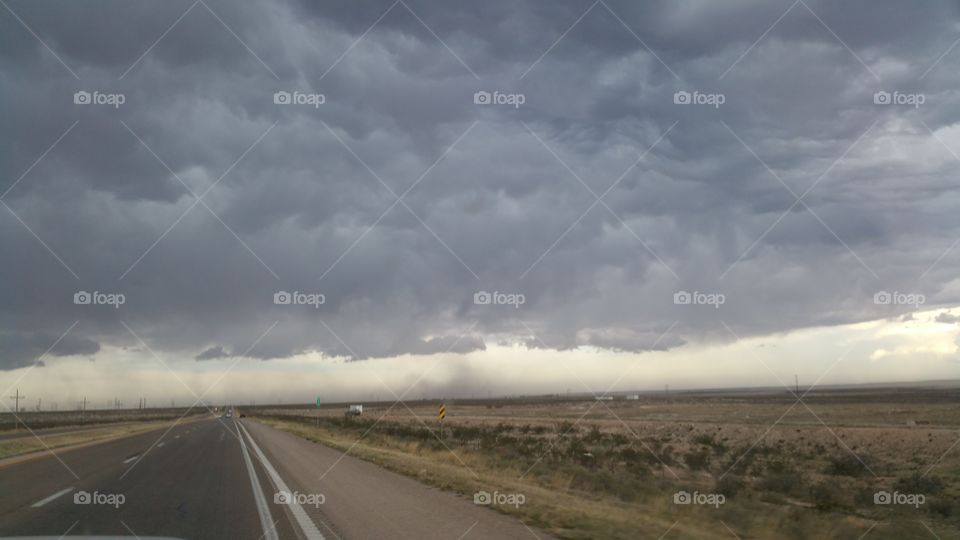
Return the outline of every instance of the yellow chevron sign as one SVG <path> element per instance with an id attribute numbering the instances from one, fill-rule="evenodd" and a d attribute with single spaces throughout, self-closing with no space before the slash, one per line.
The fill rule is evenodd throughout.
<path id="1" fill-rule="evenodd" d="M 440 420 L 444 419 L 446 415 L 446 408 L 444 404 L 441 404 L 439 408 L 439 412 L 438 416 Z"/>

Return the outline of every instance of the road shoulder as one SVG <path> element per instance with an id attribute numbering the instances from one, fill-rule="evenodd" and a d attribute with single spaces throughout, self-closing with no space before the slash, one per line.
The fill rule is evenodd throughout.
<path id="1" fill-rule="evenodd" d="M 321 522 L 346 537 L 378 537 L 440 539 L 461 538 L 547 539 L 553 536 L 527 526 L 518 519 L 477 505 L 464 497 L 428 486 L 406 476 L 389 471 L 379 466 L 255 421 L 244 421 L 245 426 L 290 486 L 304 496 L 323 495 L 323 504 L 304 507 L 316 522 Z"/>

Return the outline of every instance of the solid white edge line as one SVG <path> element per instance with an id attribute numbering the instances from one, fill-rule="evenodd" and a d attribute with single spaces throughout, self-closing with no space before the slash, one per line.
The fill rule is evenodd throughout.
<path id="1" fill-rule="evenodd" d="M 69 487 L 53 494 L 33 504 L 32 507 L 35 508 L 43 506 L 61 496 L 74 490 L 74 487 Z"/>
<path id="2" fill-rule="evenodd" d="M 253 494 L 263 530 L 263 535 L 260 539 L 271 540 L 279 540 L 264 494 L 257 478 L 256 473 L 245 442 L 238 428 L 237 435 L 241 445 L 242 453 L 247 470 L 251 480 Z"/>
<path id="3" fill-rule="evenodd" d="M 292 493 L 292 491 L 283 480 L 253 439 L 242 423 L 238 422 L 237 423 L 249 440 L 251 446 L 277 490 L 288 493 Z M 294 501 L 290 501 L 288 505 L 298 524 L 305 537 L 309 540 L 325 540 L 325 538 L 317 527 L 303 509 L 302 506 Z"/>

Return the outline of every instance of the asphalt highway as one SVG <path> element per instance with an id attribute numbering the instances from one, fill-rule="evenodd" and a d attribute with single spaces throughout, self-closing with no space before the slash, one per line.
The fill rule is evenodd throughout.
<path id="1" fill-rule="evenodd" d="M 170 538 L 208 540 L 238 540 L 404 538 L 416 539 L 551 538 L 514 518 L 495 512 L 461 496 L 437 490 L 343 453 L 245 419 L 212 417 L 68 451 L 46 452 L 43 457 L 21 462 L 0 463 L 0 538 L 28 537 L 71 538 Z"/>

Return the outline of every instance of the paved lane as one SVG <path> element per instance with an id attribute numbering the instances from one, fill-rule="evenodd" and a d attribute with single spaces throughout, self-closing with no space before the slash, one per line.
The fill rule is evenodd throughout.
<path id="1" fill-rule="evenodd" d="M 252 421 L 209 417 L 196 421 L 140 434 L 0 468 L 0 539 L 12 536 L 120 536 L 130 538 L 162 537 L 208 540 L 438 539 L 547 539 L 552 537 L 460 496 L 435 489 L 372 464 Z M 277 493 L 292 493 L 293 504 L 277 499 Z"/>
<path id="2" fill-rule="evenodd" d="M 0 485 L 16 488 L 0 490 L 0 531 L 5 535 L 84 535 L 163 536 L 192 539 L 222 539 L 297 538 L 282 511 L 269 522 L 277 525 L 265 536 L 252 485 L 233 420 L 210 419 L 175 427 L 166 434 L 160 430 L 62 454 L 59 461 L 52 457 L 0 469 Z M 272 499 L 273 493 L 257 471 L 257 485 Z M 90 504 L 77 504 L 74 497 L 85 498 L 96 499 Z"/>

